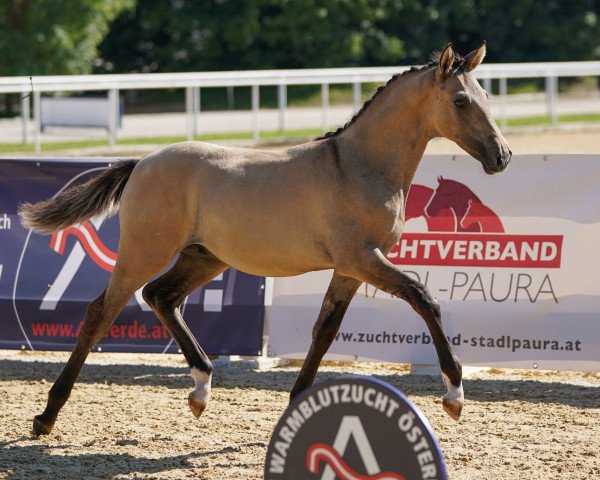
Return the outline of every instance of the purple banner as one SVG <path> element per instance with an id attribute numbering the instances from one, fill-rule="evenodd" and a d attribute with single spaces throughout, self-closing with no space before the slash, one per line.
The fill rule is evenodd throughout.
<path id="1" fill-rule="evenodd" d="M 22 202 L 36 202 L 52 196 L 64 188 L 87 180 L 101 171 L 112 159 L 0 159 L 0 348 L 14 349 L 71 350 L 84 317 L 87 304 L 101 293 L 108 283 L 116 258 L 119 233 L 118 215 L 100 223 L 93 220 L 53 235 L 39 235 L 21 227 L 17 214 L 17 205 Z M 208 355 L 259 355 L 261 351 L 264 313 L 264 279 L 230 269 L 210 283 L 190 294 L 181 307 L 188 326 Z M 97 345 L 104 351 L 140 352 L 176 352 L 179 348 L 142 298 L 140 290 L 129 302 L 107 334 Z"/>

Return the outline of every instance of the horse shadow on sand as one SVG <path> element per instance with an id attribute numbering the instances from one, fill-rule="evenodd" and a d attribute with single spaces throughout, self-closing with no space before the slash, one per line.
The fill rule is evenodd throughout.
<path id="1" fill-rule="evenodd" d="M 531 403 L 560 404 L 585 409 L 600 408 L 600 382 L 594 381 L 582 383 L 539 380 L 507 379 L 498 375 L 499 378 L 473 379 L 465 378 L 464 383 L 465 393 L 469 400 L 488 402 L 503 402 L 516 400 Z M 113 364 L 107 365 L 85 364 L 76 383 L 139 386 L 158 386 L 176 389 L 193 388 L 193 383 L 186 365 L 182 363 L 181 367 L 139 364 Z M 265 370 L 257 370 L 243 363 L 235 364 L 217 365 L 214 372 L 213 387 L 226 389 L 243 388 L 287 392 L 291 390 L 298 372 L 297 368 L 276 368 Z M 0 360 L 0 383 L 7 381 L 53 382 L 64 367 L 62 362 L 24 362 L 17 360 Z M 390 384 L 410 397 L 439 396 L 445 391 L 440 376 L 409 375 L 403 372 L 396 374 L 379 374 L 373 370 L 366 373 Z M 316 382 L 349 374 L 341 363 L 332 371 L 319 371 Z"/>
<path id="2" fill-rule="evenodd" d="M 227 447 L 201 452 L 197 452 L 154 458 L 140 458 L 127 453 L 80 453 L 73 455 L 61 455 L 55 453 L 63 449 L 73 450 L 73 446 L 66 444 L 49 445 L 45 444 L 30 444 L 35 437 L 22 437 L 4 442 L 0 441 L 0 479 L 4 473 L 12 480 L 22 479 L 55 480 L 58 471 L 61 479 L 88 479 L 115 478 L 135 472 L 139 475 L 147 475 L 151 478 L 159 478 L 154 476 L 175 469 L 179 471 L 188 469 L 194 479 L 202 467 L 192 461 L 215 455 L 219 455 L 228 453 L 244 447 Z"/>

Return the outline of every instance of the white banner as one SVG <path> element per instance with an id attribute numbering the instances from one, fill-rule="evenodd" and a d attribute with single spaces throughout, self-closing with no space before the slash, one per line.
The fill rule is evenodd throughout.
<path id="1" fill-rule="evenodd" d="M 600 253 L 600 155 L 516 155 L 504 173 L 490 176 L 484 174 L 478 162 L 465 155 L 428 155 L 422 161 L 409 195 L 405 233 L 387 258 L 427 285 L 440 302 L 445 330 L 464 365 L 474 365 L 553 369 L 596 370 L 600 369 Z M 327 358 L 369 360 L 432 364 L 437 362 L 431 338 L 423 320 L 405 302 L 363 284 L 353 300 Z M 268 307 L 270 355 L 303 359 L 310 345 L 311 332 L 331 276 L 331 271 L 311 273 L 297 277 L 274 279 L 272 306 Z"/>

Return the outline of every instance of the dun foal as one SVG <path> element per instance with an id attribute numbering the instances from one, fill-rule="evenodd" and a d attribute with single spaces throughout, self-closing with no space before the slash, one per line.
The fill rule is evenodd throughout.
<path id="1" fill-rule="evenodd" d="M 179 257 L 171 269 L 143 287 L 143 296 L 178 344 L 190 367 L 195 386 L 187 401 L 196 418 L 205 410 L 211 390 L 212 365 L 182 319 L 179 307 L 187 295 L 231 266 L 253 275 L 288 276 L 332 268 L 334 273 L 313 331 L 312 344 L 291 393 L 292 398 L 312 383 L 322 358 L 332 342 L 348 306 L 362 281 L 407 301 L 425 321 L 433 339 L 447 388 L 442 405 L 452 418 L 459 419 L 463 405 L 462 368 L 445 335 L 441 322 L 439 305 L 428 289 L 391 264 L 385 256 L 399 239 L 404 227 L 406 199 L 412 180 L 429 139 L 447 136 L 480 162 L 487 174 L 503 171 L 512 156 L 507 143 L 491 118 L 486 94 L 471 73 L 485 57 L 485 43 L 462 59 L 449 44 L 434 62 L 393 77 L 345 126 L 312 142 L 277 152 L 217 146 L 199 142 L 176 143 L 141 160 L 116 163 L 90 182 L 73 187 L 42 203 L 21 205 L 22 224 L 40 233 L 50 233 L 110 212 L 119 205 L 121 232 L 117 262 L 106 290 L 88 306 L 84 323 L 69 360 L 50 391 L 45 411 L 34 418 L 34 434 L 49 434 L 91 348 L 102 338 L 133 293 L 166 268 L 174 255 Z"/>

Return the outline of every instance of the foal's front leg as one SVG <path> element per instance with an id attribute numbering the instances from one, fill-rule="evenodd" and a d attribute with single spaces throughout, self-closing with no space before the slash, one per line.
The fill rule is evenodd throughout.
<path id="1" fill-rule="evenodd" d="M 290 395 L 292 399 L 302 391 L 313 383 L 319 364 L 335 338 L 344 315 L 356 291 L 362 282 L 353 278 L 345 277 L 334 273 L 326 294 L 317 320 L 313 328 L 312 341 L 310 348 Z"/>
<path id="2" fill-rule="evenodd" d="M 430 332 L 435 346 L 447 391 L 442 400 L 444 409 L 454 420 L 459 420 L 464 402 L 464 397 L 462 383 L 462 367 L 459 360 L 452 350 L 442 326 L 439 303 L 429 292 L 428 288 L 402 272 L 399 268 L 390 263 L 379 249 L 366 250 L 360 254 L 353 257 L 357 262 L 349 268 L 351 275 L 377 288 L 407 301 L 412 307 L 424 320 Z"/>

